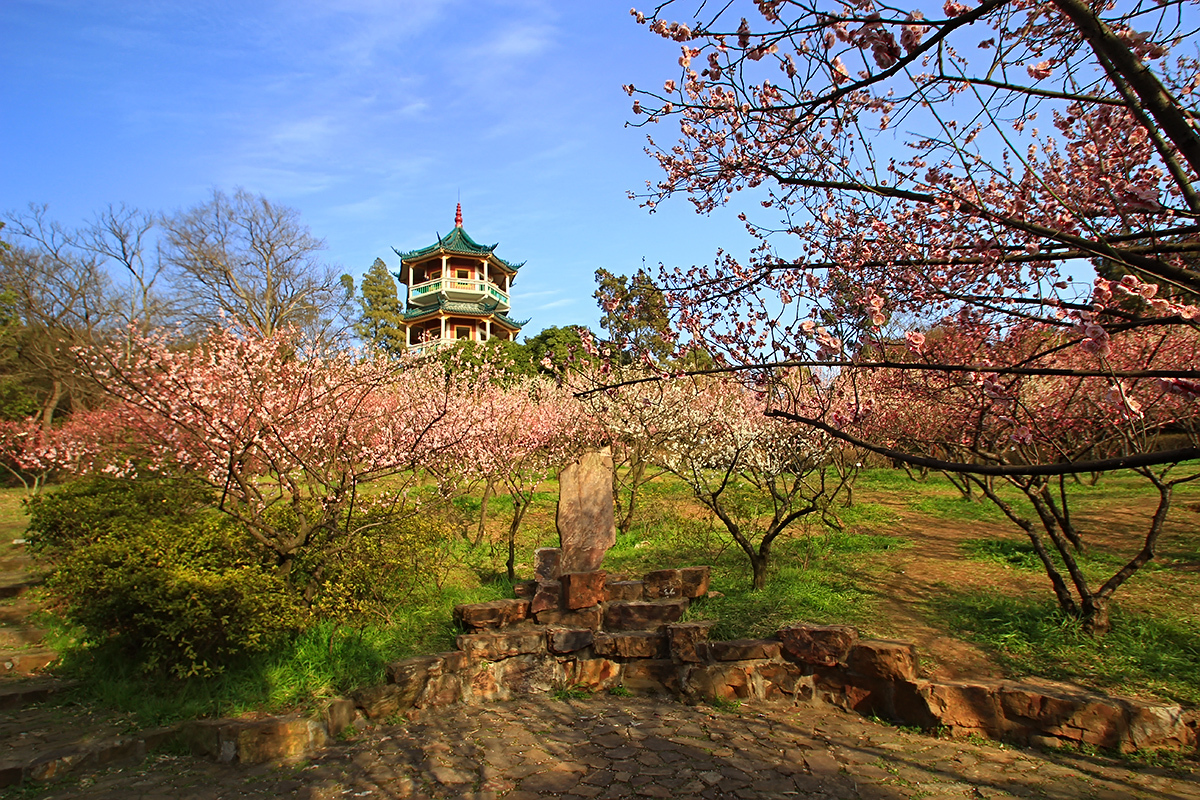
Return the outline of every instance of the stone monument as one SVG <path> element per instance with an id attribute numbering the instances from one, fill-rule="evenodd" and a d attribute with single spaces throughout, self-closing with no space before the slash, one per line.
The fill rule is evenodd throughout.
<path id="1" fill-rule="evenodd" d="M 560 574 L 590 572 L 600 569 L 605 553 L 616 541 L 615 512 L 612 492 L 613 460 L 609 448 L 586 453 L 562 470 L 559 476 L 560 492 L 555 523 L 560 536 L 561 552 Z"/>

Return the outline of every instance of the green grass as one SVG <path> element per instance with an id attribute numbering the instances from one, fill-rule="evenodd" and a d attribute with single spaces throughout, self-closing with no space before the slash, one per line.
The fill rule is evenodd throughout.
<path id="1" fill-rule="evenodd" d="M 635 577 L 654 569 L 704 564 L 713 566 L 712 588 L 725 595 L 694 603 L 687 619 L 715 621 L 714 639 L 769 637 L 784 624 L 800 621 L 859 625 L 868 635 L 877 625 L 878 605 L 871 574 L 888 569 L 888 553 L 909 544 L 887 533 L 902 517 L 896 506 L 948 520 L 1008 522 L 987 502 L 968 501 L 940 474 L 913 483 L 902 470 L 871 469 L 863 472 L 851 508 L 835 504 L 836 526 L 797 524 L 776 542 L 767 589 L 752 590 L 749 562 L 719 522 L 698 504 L 683 483 L 663 476 L 643 487 L 632 531 L 620 537 L 605 559 L 606 570 Z M 342 627 L 323 622 L 276 651 L 230 665 L 216 678 L 192 681 L 163 680 L 135 672 L 121 652 L 78 648 L 69 654 L 62 672 L 84 679 L 86 697 L 131 715 L 143 726 L 185 718 L 313 707 L 326 698 L 382 681 L 386 663 L 413 655 L 443 651 L 453 647 L 452 607 L 456 604 L 512 596 L 507 582 L 494 580 L 503 570 L 504 546 L 471 548 L 457 538 L 451 544 L 455 565 L 440 587 L 394 611 L 393 619 Z M 990 651 L 1008 672 L 1070 680 L 1122 693 L 1149 693 L 1200 704 L 1200 638 L 1179 614 L 1155 607 L 1155 617 L 1114 611 L 1114 630 L 1102 640 L 1091 640 L 1039 595 L 1034 599 L 1013 599 L 996 592 L 985 595 L 956 594 L 952 588 L 932 604 L 933 623 Z M 554 528 L 555 482 L 542 485 L 518 538 L 518 577 L 530 577 L 533 548 L 558 544 Z M 1001 563 L 1018 570 L 1041 571 L 1030 544 L 1014 536 L 967 541 L 962 547 L 969 558 Z M 1097 487 L 1071 486 L 1082 508 L 1097 508 L 1147 493 L 1143 478 L 1120 474 L 1105 477 Z M 0 492 L 0 530 L 24 530 L 19 491 Z M 1162 563 L 1200 560 L 1200 539 L 1177 539 L 1164 543 Z M 512 502 L 500 494 L 489 502 L 490 531 L 506 529 Z M 471 535 L 482 490 L 455 503 Z M 1084 569 L 1111 571 L 1117 557 L 1099 551 L 1083 556 Z M 1179 503 L 1200 501 L 1200 482 L 1181 488 Z M 860 501 L 864 493 L 878 493 L 894 505 Z M 56 634 L 68 645 L 72 633 L 59 628 Z"/>
<path id="2" fill-rule="evenodd" d="M 875 610 L 876 597 L 862 577 L 871 570 L 872 556 L 907 545 L 903 540 L 892 537 L 865 534 L 829 533 L 787 540 L 777 545 L 767 587 L 761 590 L 753 589 L 748 559 L 739 551 L 731 548 L 713 565 L 713 584 L 724 596 L 696 602 L 687 613 L 687 620 L 714 620 L 713 639 L 770 638 L 781 626 L 795 622 L 869 626 Z"/>
<path id="3" fill-rule="evenodd" d="M 1187 704 L 1200 704 L 1200 631 L 1177 620 L 1123 612 L 1119 606 L 1112 609 L 1112 630 L 1101 639 L 1086 635 L 1077 621 L 1067 618 L 1051 600 L 1007 597 L 997 593 L 948 593 L 933 602 L 935 613 L 942 625 L 988 650 L 1013 675 L 1033 675 L 1078 683 L 1101 690 L 1124 694 L 1149 693 Z"/>
<path id="4" fill-rule="evenodd" d="M 491 584 L 471 590 L 450 587 L 421 603 L 396 611 L 392 623 L 351 627 L 322 621 L 275 650 L 228 664 L 223 672 L 211 678 L 184 680 L 144 674 L 133 668 L 127 655 L 110 647 L 68 649 L 58 674 L 82 680 L 76 696 L 133 716 L 140 727 L 164 724 L 176 720 L 212 716 L 231 716 L 254 710 L 278 711 L 313 707 L 321 701 L 362 687 L 383 683 L 387 664 L 410 656 L 451 650 L 457 633 L 450 621 L 454 604 L 478 602 L 512 596 L 508 584 Z M 70 635 L 60 628 L 57 636 Z"/>

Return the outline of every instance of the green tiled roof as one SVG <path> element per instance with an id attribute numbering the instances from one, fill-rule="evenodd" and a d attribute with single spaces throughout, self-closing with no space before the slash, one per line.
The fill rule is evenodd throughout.
<path id="1" fill-rule="evenodd" d="M 509 326 L 518 329 L 522 328 L 529 320 L 519 322 L 496 310 L 498 303 L 494 301 L 486 302 L 465 302 L 455 301 L 439 298 L 437 303 L 429 306 L 421 307 L 412 307 L 405 311 L 404 316 L 405 322 L 411 322 L 434 315 L 440 311 L 448 313 L 482 317 L 491 316 Z"/>
<path id="2" fill-rule="evenodd" d="M 408 251 L 393 250 L 401 259 L 402 263 L 415 261 L 427 256 L 443 252 L 456 255 L 479 256 L 491 256 L 507 267 L 515 271 L 520 269 L 526 263 L 514 264 L 495 256 L 494 251 L 499 244 L 482 245 L 474 241 L 461 226 L 456 226 L 447 236 L 440 236 L 435 244 L 419 249 Z"/>

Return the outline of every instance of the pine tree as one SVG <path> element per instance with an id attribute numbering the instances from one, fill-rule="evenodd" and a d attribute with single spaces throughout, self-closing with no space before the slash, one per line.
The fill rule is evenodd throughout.
<path id="1" fill-rule="evenodd" d="M 363 311 L 354 327 L 358 336 L 369 346 L 391 355 L 398 355 L 406 349 L 406 331 L 403 321 L 403 305 L 398 295 L 397 283 L 383 260 L 377 258 L 363 277 L 360 295 L 355 298 Z"/>

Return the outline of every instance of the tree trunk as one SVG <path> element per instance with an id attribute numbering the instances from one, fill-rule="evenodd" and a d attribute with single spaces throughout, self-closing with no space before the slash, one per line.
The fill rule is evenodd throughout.
<path id="1" fill-rule="evenodd" d="M 508 535 L 508 554 L 506 564 L 506 572 L 509 582 L 515 582 L 515 544 L 516 536 L 525 512 L 531 499 L 522 498 L 515 492 L 512 496 L 513 504 L 513 514 Z"/>
<path id="2" fill-rule="evenodd" d="M 51 429 L 56 410 L 61 400 L 65 395 L 66 391 L 62 381 L 55 379 L 52 384 L 52 388 L 43 405 L 41 416 L 41 426 L 44 433 L 49 433 Z"/>
<path id="3" fill-rule="evenodd" d="M 646 467 L 645 462 L 640 459 L 635 459 L 631 465 L 630 470 L 628 497 L 627 505 L 618 525 L 618 530 L 622 535 L 627 533 L 631 527 L 635 512 L 638 489 L 644 475 Z"/>
<path id="4" fill-rule="evenodd" d="M 753 588 L 757 590 L 765 589 L 767 584 L 767 577 L 768 557 L 756 554 L 751 556 L 751 562 L 753 573 Z"/>
<path id="5" fill-rule="evenodd" d="M 1107 633 L 1111 627 L 1109 599 L 1093 596 L 1082 599 L 1080 618 L 1084 632 L 1093 637 L 1100 637 Z"/>
<path id="6" fill-rule="evenodd" d="M 486 532 L 486 524 L 489 501 L 494 490 L 494 482 L 488 479 L 481 503 L 480 517 L 476 537 L 471 547 L 477 547 L 481 544 Z"/>

